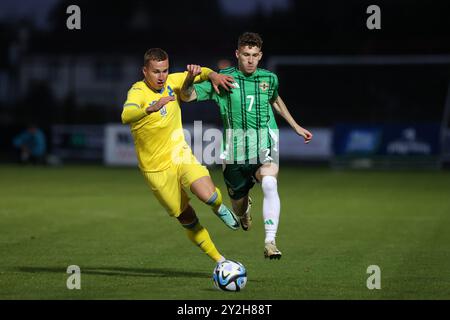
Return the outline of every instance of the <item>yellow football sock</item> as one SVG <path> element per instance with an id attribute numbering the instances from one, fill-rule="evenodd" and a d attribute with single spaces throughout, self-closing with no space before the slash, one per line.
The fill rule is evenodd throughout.
<path id="1" fill-rule="evenodd" d="M 207 204 L 212 207 L 212 208 L 216 213 L 222 203 L 222 196 L 220 190 L 216 187 L 214 192 L 210 199 L 206 201 L 206 205 Z"/>
<path id="2" fill-rule="evenodd" d="M 186 229 L 187 234 L 189 239 L 195 244 L 212 259 L 216 262 L 220 262 L 225 258 L 219 253 L 210 237 L 210 236 L 206 228 L 205 228 L 198 222 L 197 218 L 196 221 L 189 225 L 183 225 Z"/>

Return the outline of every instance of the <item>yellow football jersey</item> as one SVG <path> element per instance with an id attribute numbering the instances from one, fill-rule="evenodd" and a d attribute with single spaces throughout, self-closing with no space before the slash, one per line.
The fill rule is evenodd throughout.
<path id="1" fill-rule="evenodd" d="M 166 82 L 164 88 L 159 91 L 152 90 L 144 81 L 139 81 L 134 84 L 128 92 L 127 99 L 123 107 L 123 111 L 121 116 L 123 124 L 130 124 L 131 131 L 134 141 L 137 156 L 140 169 L 146 172 L 153 172 L 167 169 L 173 162 L 173 157 L 176 150 L 191 152 L 185 141 L 182 127 L 180 103 L 180 90 L 188 72 L 169 74 Z M 169 95 L 175 97 L 175 101 L 171 101 L 158 111 L 154 112 L 149 115 L 145 112 L 146 108 L 157 101 L 161 98 Z M 196 77 L 194 82 L 199 82 L 207 80 L 209 73 L 213 71 L 208 68 L 202 68 L 202 73 Z M 184 145 L 184 149 L 179 147 Z"/>

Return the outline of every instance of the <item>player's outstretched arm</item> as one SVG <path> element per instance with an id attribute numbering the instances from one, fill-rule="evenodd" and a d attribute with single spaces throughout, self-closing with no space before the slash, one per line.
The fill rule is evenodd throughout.
<path id="1" fill-rule="evenodd" d="M 201 67 L 197 65 L 188 65 L 187 70 L 188 72 L 184 82 L 181 89 L 181 100 L 185 102 L 189 102 L 197 99 L 197 95 L 194 89 L 194 84 L 196 77 L 202 73 Z M 234 78 L 228 75 L 220 74 L 213 71 L 208 74 L 208 78 L 211 82 L 212 86 L 217 94 L 220 94 L 220 87 L 227 91 L 230 91 L 234 86 Z"/>
<path id="2" fill-rule="evenodd" d="M 297 134 L 303 137 L 305 141 L 305 143 L 309 143 L 312 139 L 313 136 L 312 133 L 300 126 L 291 115 L 287 107 L 279 95 L 272 103 L 272 105 L 277 112 L 285 119 L 294 130 Z"/>
<path id="3" fill-rule="evenodd" d="M 129 104 L 124 106 L 121 116 L 122 123 L 125 124 L 130 124 L 138 121 L 144 117 L 146 116 L 145 110 L 141 109 L 138 105 L 133 104 Z"/>
<path id="4" fill-rule="evenodd" d="M 125 124 L 130 124 L 136 122 L 140 120 L 151 113 L 156 112 L 169 102 L 176 99 L 172 96 L 167 96 L 161 98 L 153 104 L 149 106 L 144 109 L 139 107 L 139 105 L 131 103 L 125 104 L 121 115 L 122 123 Z"/>

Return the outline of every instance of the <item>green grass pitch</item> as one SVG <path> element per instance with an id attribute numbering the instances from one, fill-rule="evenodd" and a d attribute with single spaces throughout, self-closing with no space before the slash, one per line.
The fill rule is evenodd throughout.
<path id="1" fill-rule="evenodd" d="M 282 210 L 277 242 L 284 255 L 280 261 L 264 260 L 263 253 L 262 193 L 259 186 L 254 187 L 253 227 L 249 232 L 229 230 L 205 205 L 193 198 L 192 203 L 203 225 L 207 227 L 218 249 L 227 257 L 242 262 L 248 269 L 248 284 L 241 293 L 227 293 L 214 290 L 211 275 L 215 264 L 188 240 L 183 229 L 175 219 L 169 218 L 150 192 L 138 170 L 130 168 L 106 168 L 98 166 L 70 166 L 55 168 L 20 167 L 0 166 L 0 299 L 450 299 L 450 172 L 418 172 L 334 171 L 323 168 L 314 169 L 282 167 L 279 179 L 279 190 Z M 81 290 L 67 290 L 68 265 L 78 265 L 81 269 Z M 381 289 L 369 290 L 366 286 L 369 265 L 378 265 L 381 270 Z M 220 170 L 212 170 L 212 178 L 226 194 Z"/>

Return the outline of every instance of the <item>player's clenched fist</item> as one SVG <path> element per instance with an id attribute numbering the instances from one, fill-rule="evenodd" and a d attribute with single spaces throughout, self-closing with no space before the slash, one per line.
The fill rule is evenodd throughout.
<path id="1" fill-rule="evenodd" d="M 157 101 L 157 102 L 146 108 L 146 113 L 149 114 L 155 112 L 159 110 L 165 105 L 171 101 L 175 101 L 175 97 L 171 96 L 166 96 L 161 98 Z"/>
<path id="2" fill-rule="evenodd" d="M 192 64 L 188 65 L 187 66 L 188 76 L 193 77 L 194 77 L 201 74 L 202 70 L 201 71 L 201 66 L 197 65 Z"/>
<path id="3" fill-rule="evenodd" d="M 311 132 L 305 129 L 300 126 L 296 129 L 297 134 L 303 137 L 305 141 L 306 144 L 310 142 L 311 141 L 313 136 Z"/>

